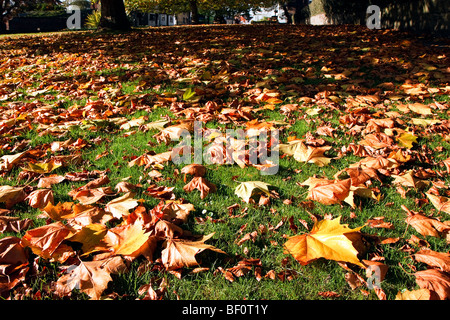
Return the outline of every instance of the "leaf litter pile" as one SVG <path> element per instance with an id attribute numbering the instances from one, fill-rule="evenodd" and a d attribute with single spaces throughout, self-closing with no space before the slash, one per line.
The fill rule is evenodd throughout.
<path id="1" fill-rule="evenodd" d="M 350 299 L 448 299 L 450 295 L 450 219 L 450 181 L 449 60 L 446 47 L 424 44 L 423 39 L 392 31 L 373 31 L 360 27 L 213 26 L 139 30 L 128 34 L 63 33 L 34 36 L 7 37 L 1 38 L 0 101 L 1 114 L 0 203 L 0 295 L 7 299 L 125 299 L 220 298 L 220 290 L 233 289 L 231 298 Z M 276 175 L 261 174 L 277 165 L 272 161 L 250 162 L 248 136 L 279 129 L 279 167 Z M 183 131 L 193 133 L 195 121 L 202 121 L 203 148 L 210 157 L 210 162 L 175 165 L 171 158 L 180 154 L 179 141 Z M 247 137 L 231 139 L 231 148 L 224 148 L 226 129 L 244 129 Z M 199 295 L 192 295 L 183 283 L 199 287 Z M 258 148 L 270 147 L 273 141 L 259 141 Z M 120 281 L 129 281 L 133 275 L 134 289 Z"/>

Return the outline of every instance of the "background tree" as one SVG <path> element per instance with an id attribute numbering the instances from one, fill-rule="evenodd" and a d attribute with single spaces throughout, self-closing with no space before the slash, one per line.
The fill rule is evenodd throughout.
<path id="1" fill-rule="evenodd" d="M 60 0 L 0 0 L 0 31 L 4 31 L 6 28 L 6 24 L 14 17 L 18 14 L 23 11 L 29 10 L 44 9 L 50 9 L 57 6 L 61 4 Z"/>
<path id="2" fill-rule="evenodd" d="M 217 15 L 231 15 L 248 12 L 250 10 L 273 6 L 279 2 L 276 0 L 124 0 L 128 11 L 135 10 L 139 10 L 145 12 L 157 12 L 170 14 L 174 14 L 187 12 L 191 12 L 191 24 L 197 24 L 200 22 L 200 13 L 205 13 L 212 12 Z"/>

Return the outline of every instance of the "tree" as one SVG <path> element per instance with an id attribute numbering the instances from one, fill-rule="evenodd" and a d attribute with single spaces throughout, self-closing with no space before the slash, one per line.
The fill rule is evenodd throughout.
<path id="1" fill-rule="evenodd" d="M 131 26 L 126 14 L 125 7 L 123 0 L 101 0 L 101 17 L 99 27 L 100 30 L 116 30 L 125 31 L 130 30 Z"/>
<path id="2" fill-rule="evenodd" d="M 58 6 L 61 2 L 58 0 L 0 0 L 0 31 L 4 30 L 9 21 L 19 13 L 25 10 L 31 10 L 39 8 L 43 5 L 54 6 Z"/>
<path id="3" fill-rule="evenodd" d="M 170 14 L 174 14 L 187 12 L 191 12 L 192 24 L 199 24 L 199 17 L 201 12 L 210 12 L 221 13 L 225 12 L 232 14 L 247 12 L 251 9 L 255 9 L 272 6 L 280 1 L 274 0 L 124 0 L 128 11 L 135 10 L 137 9 L 146 12 L 158 12 Z"/>

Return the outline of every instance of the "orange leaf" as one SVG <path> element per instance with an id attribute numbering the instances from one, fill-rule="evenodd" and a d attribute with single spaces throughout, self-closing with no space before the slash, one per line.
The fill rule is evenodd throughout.
<path id="1" fill-rule="evenodd" d="M 185 267 L 190 267 L 199 265 L 195 257 L 199 253 L 205 250 L 212 250 L 221 253 L 226 253 L 221 250 L 210 245 L 204 243 L 214 235 L 213 233 L 206 236 L 201 237 L 198 241 L 193 241 L 178 239 L 168 239 L 164 242 L 163 247 L 161 254 L 162 261 L 165 267 L 170 270 Z"/>
<path id="2" fill-rule="evenodd" d="M 322 258 L 331 260 L 349 262 L 364 267 L 357 257 L 358 252 L 353 245 L 361 241 L 359 230 L 363 227 L 351 229 L 346 225 L 340 225 L 340 217 L 333 220 L 323 220 L 315 223 L 310 233 L 291 237 L 285 244 L 286 253 L 290 254 L 304 266 L 317 259 Z"/>

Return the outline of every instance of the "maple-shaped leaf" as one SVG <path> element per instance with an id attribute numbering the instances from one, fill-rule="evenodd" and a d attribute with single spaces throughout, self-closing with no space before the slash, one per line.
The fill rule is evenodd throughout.
<path id="1" fill-rule="evenodd" d="M 195 177 L 203 177 L 206 173 L 206 169 L 203 165 L 199 164 L 191 164 L 182 168 L 181 173 L 185 174 L 184 181 L 186 181 L 186 175 L 191 175 Z"/>
<path id="2" fill-rule="evenodd" d="M 448 273 L 435 269 L 430 269 L 426 270 L 419 271 L 415 273 L 416 281 L 420 288 L 424 289 L 428 289 L 437 293 L 441 300 L 446 300 L 450 298 L 450 276 Z"/>
<path id="3" fill-rule="evenodd" d="M 371 168 L 376 170 L 396 168 L 400 166 L 400 165 L 397 160 L 396 160 L 392 158 L 386 158 L 381 156 L 373 157 L 368 156 L 356 163 L 350 165 L 349 167 L 352 168 L 359 167 L 364 170 L 365 169 L 369 169 Z"/>
<path id="4" fill-rule="evenodd" d="M 135 191 L 139 186 L 128 182 L 126 181 L 122 181 L 116 184 L 115 188 L 119 193 L 126 193 Z"/>
<path id="5" fill-rule="evenodd" d="M 68 194 L 70 196 L 75 196 L 79 191 L 92 189 L 99 188 L 104 185 L 109 183 L 110 181 L 108 177 L 109 176 L 103 175 L 102 176 L 98 178 L 93 180 L 82 186 L 70 191 Z"/>
<path id="6" fill-rule="evenodd" d="M 194 205 L 177 200 L 178 201 L 171 201 L 162 208 L 162 219 L 169 221 L 175 224 L 179 224 L 187 222 L 188 217 L 190 213 L 195 210 Z"/>
<path id="7" fill-rule="evenodd" d="M 134 208 L 139 205 L 138 201 L 133 198 L 134 194 L 129 192 L 122 196 L 118 198 L 112 200 L 106 204 L 105 209 L 106 211 L 111 213 L 114 217 L 119 219 L 124 215 L 128 215 L 130 210 Z"/>
<path id="8" fill-rule="evenodd" d="M 73 235 L 69 238 L 67 240 L 74 242 L 78 242 L 82 244 L 82 248 L 81 248 L 84 253 L 88 253 L 92 249 L 100 243 L 100 242 L 105 236 L 108 230 L 106 226 L 101 224 L 93 223 L 88 225 L 84 226 Z"/>
<path id="9" fill-rule="evenodd" d="M 132 167 L 136 165 L 139 166 L 147 166 L 157 164 L 162 164 L 167 162 L 171 160 L 173 152 L 174 151 L 170 151 L 166 152 L 154 155 L 146 154 L 142 155 L 131 161 L 128 164 L 129 167 Z"/>
<path id="10" fill-rule="evenodd" d="M 345 200 L 349 196 L 351 185 L 351 178 L 339 181 L 331 181 L 326 184 L 322 182 L 309 189 L 309 192 L 307 198 L 308 199 L 319 202 L 326 205 L 338 204 Z"/>
<path id="11" fill-rule="evenodd" d="M 90 299 L 99 300 L 103 292 L 107 287 L 108 283 L 112 280 L 109 270 L 104 265 L 105 261 L 101 260 L 99 261 L 80 261 L 80 264 L 69 267 L 64 275 L 60 277 L 56 283 L 56 293 L 62 296 L 69 294 L 72 290 L 77 289 L 91 297 Z"/>
<path id="12" fill-rule="evenodd" d="M 244 202 L 249 203 L 250 199 L 251 198 L 256 195 L 264 194 L 268 196 L 270 196 L 270 192 L 268 188 L 271 185 L 267 183 L 260 181 L 250 181 L 246 182 L 242 182 L 235 190 L 235 194 L 241 198 Z"/>
<path id="13" fill-rule="evenodd" d="M 183 187 L 183 190 L 187 192 L 191 192 L 195 189 L 199 190 L 201 194 L 201 199 L 204 199 L 209 193 L 213 193 L 217 191 L 216 185 L 210 182 L 204 178 L 200 176 L 196 176 L 187 184 Z"/>
<path id="14" fill-rule="evenodd" d="M 45 208 L 48 204 L 49 203 L 54 203 L 54 199 L 53 192 L 51 189 L 39 189 L 32 192 L 27 196 L 26 200 L 28 200 L 31 207 L 40 209 Z"/>
<path id="15" fill-rule="evenodd" d="M 358 186 L 362 185 L 373 178 L 374 179 L 379 180 L 379 178 L 375 169 L 370 168 L 362 169 L 358 167 L 353 167 L 355 168 L 347 168 L 337 173 L 334 177 L 337 179 L 337 177 L 341 175 L 343 172 L 347 173 L 349 177 L 350 177 L 352 182 L 352 186 Z"/>
<path id="16" fill-rule="evenodd" d="M 364 146 L 368 146 L 377 149 L 379 149 L 393 146 L 393 140 L 387 135 L 383 133 L 372 133 L 374 134 L 369 134 L 365 136 L 363 140 L 362 140 L 357 143 Z"/>
<path id="17" fill-rule="evenodd" d="M 33 224 L 33 220 L 29 218 L 22 219 L 18 217 L 16 217 L 0 215 L 0 233 L 11 232 L 15 232 L 19 233 L 23 230 L 29 229 Z"/>
<path id="18" fill-rule="evenodd" d="M 324 154 L 327 151 L 331 149 L 331 146 L 317 147 L 308 146 L 304 144 L 303 140 L 296 140 L 288 142 L 287 144 L 280 144 L 278 149 L 282 152 L 287 155 L 293 156 L 295 160 L 300 161 L 298 162 L 314 163 L 320 167 L 327 166 L 330 162 L 332 158 L 325 157 Z"/>
<path id="19" fill-rule="evenodd" d="M 214 233 L 201 237 L 199 240 L 193 241 L 181 239 L 167 239 L 163 244 L 163 249 L 161 253 L 162 261 L 167 270 L 171 270 L 180 268 L 185 267 L 191 267 L 199 265 L 195 257 L 199 253 L 205 250 L 211 250 L 217 252 L 226 254 L 225 252 L 211 245 L 205 244 L 206 241 L 212 237 Z"/>
<path id="20" fill-rule="evenodd" d="M 417 143 L 417 139 L 419 138 L 412 133 L 408 132 L 404 132 L 396 138 L 399 143 L 400 146 L 409 149 L 413 148 L 413 143 Z"/>
<path id="21" fill-rule="evenodd" d="M 438 211 L 446 212 L 446 213 L 450 214 L 450 198 L 445 197 L 441 196 L 437 196 L 428 192 L 424 194 L 426 194 L 428 198 L 434 206 Z"/>
<path id="22" fill-rule="evenodd" d="M 357 257 L 358 252 L 355 248 L 353 243 L 362 240 L 359 231 L 362 227 L 351 229 L 346 225 L 341 225 L 340 222 L 341 217 L 331 220 L 324 220 L 316 222 L 309 233 L 291 237 L 284 245 L 286 252 L 290 254 L 304 266 L 317 259 L 321 258 L 352 263 L 362 267 L 365 267 Z"/>
<path id="23" fill-rule="evenodd" d="M 64 240 L 72 235 L 72 230 L 66 226 L 62 223 L 60 221 L 50 224 L 27 231 L 21 240 L 21 244 L 25 247 L 30 247 L 33 252 L 34 253 L 46 259 L 50 258 L 55 251 L 58 247 Z"/>
<path id="24" fill-rule="evenodd" d="M 22 187 L 14 187 L 7 185 L 3 186 L 0 186 L 0 203 L 5 203 L 7 208 L 11 208 L 13 205 L 18 203 L 24 200 L 27 196 Z"/>

